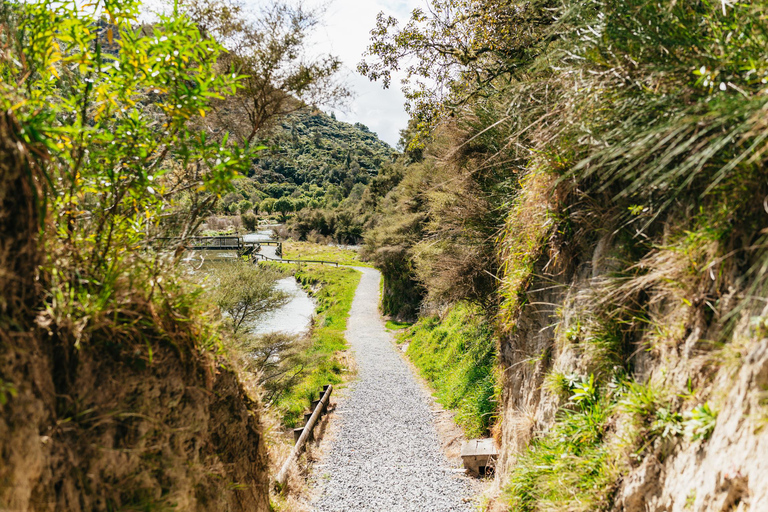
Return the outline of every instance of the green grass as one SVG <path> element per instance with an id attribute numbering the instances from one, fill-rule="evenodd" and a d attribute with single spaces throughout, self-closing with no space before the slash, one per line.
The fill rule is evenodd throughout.
<path id="1" fill-rule="evenodd" d="M 549 510 L 581 510 L 586 511 L 603 510 L 609 507 L 612 497 L 613 486 L 618 474 L 615 454 L 604 441 L 608 423 L 615 406 L 606 398 L 581 402 L 575 409 L 562 409 L 552 429 L 534 440 L 523 453 L 519 455 L 512 471 L 506 493 L 511 510 L 522 511 Z"/>
<path id="2" fill-rule="evenodd" d="M 456 412 L 456 420 L 469 438 L 479 437 L 487 434 L 496 414 L 497 405 L 496 394 L 496 379 L 494 370 L 496 359 L 495 344 L 491 328 L 478 308 L 465 304 L 457 304 L 441 322 L 436 318 L 422 319 L 400 335 L 400 341 L 410 341 L 407 354 L 423 376 L 434 387 L 437 400 L 445 407 Z"/>
<path id="3" fill-rule="evenodd" d="M 287 241 L 283 243 L 283 259 L 302 259 L 332 261 L 344 265 L 368 267 L 373 267 L 370 263 L 364 262 L 360 260 L 358 252 L 354 250 L 332 246 L 307 242 Z"/>
<path id="4" fill-rule="evenodd" d="M 304 410 L 309 408 L 311 400 L 316 399 L 323 385 L 342 383 L 345 369 L 342 362 L 337 356 L 337 352 L 345 350 L 347 345 L 344 335 L 352 302 L 361 274 L 355 269 L 331 267 L 316 265 L 307 265 L 295 271 L 296 278 L 314 296 L 318 303 L 315 322 L 311 334 L 312 342 L 308 350 L 308 356 L 311 366 L 305 369 L 305 373 L 298 383 L 281 396 L 277 401 L 276 406 L 281 411 L 284 423 L 291 427 L 296 426 L 302 418 Z"/>
<path id="5" fill-rule="evenodd" d="M 400 322 L 389 320 L 387 320 L 385 325 L 386 329 L 393 330 L 401 330 L 409 327 L 413 325 L 412 323 L 404 322 Z"/>
<path id="6" fill-rule="evenodd" d="M 590 511 L 611 509 L 616 488 L 622 476 L 630 471 L 630 459 L 641 460 L 658 439 L 671 439 L 683 435 L 683 416 L 673 408 L 669 392 L 651 383 L 642 384 L 615 374 L 608 383 L 599 383 L 593 373 L 588 376 L 552 374 L 546 379 L 548 391 L 569 397 L 558 413 L 554 423 L 550 429 L 537 435 L 517 458 L 510 472 L 505 494 L 510 510 L 526 511 L 549 510 Z"/>

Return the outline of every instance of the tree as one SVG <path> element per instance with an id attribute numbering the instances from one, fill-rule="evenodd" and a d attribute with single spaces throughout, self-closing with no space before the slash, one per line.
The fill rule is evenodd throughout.
<path id="1" fill-rule="evenodd" d="M 293 200 L 294 206 L 294 210 L 298 212 L 299 211 L 303 209 L 307 206 L 307 202 L 306 198 L 303 196 Z"/>
<path id="2" fill-rule="evenodd" d="M 242 194 L 235 192 L 229 192 L 221 199 L 220 204 L 222 210 L 226 212 L 230 211 L 230 206 L 237 203 L 243 199 Z"/>
<path id="3" fill-rule="evenodd" d="M 275 203 L 278 201 L 274 198 L 269 197 L 265 199 L 261 202 L 259 207 L 260 211 L 263 211 L 270 215 L 274 211 Z"/>
<path id="4" fill-rule="evenodd" d="M 235 334 L 239 333 L 242 328 L 251 326 L 266 314 L 285 305 L 290 300 L 288 294 L 277 289 L 277 281 L 285 276 L 282 273 L 269 267 L 259 266 L 239 261 L 239 262 L 222 266 L 215 271 L 216 280 L 213 291 L 216 303 L 225 314 Z"/>
<path id="5" fill-rule="evenodd" d="M 246 230 L 252 232 L 256 230 L 258 223 L 257 217 L 251 212 L 247 212 L 242 214 L 241 215 L 241 220 Z"/>
<path id="6" fill-rule="evenodd" d="M 244 214 L 245 213 L 253 208 L 253 204 L 250 200 L 244 199 L 238 203 L 237 207 L 240 214 Z"/>
<path id="7" fill-rule="evenodd" d="M 214 204 L 218 195 L 226 191 L 234 175 L 247 169 L 253 156 L 232 143 L 225 147 L 211 139 L 200 121 L 215 97 L 225 98 L 240 88 L 239 77 L 215 73 L 223 47 L 203 36 L 188 17 L 176 15 L 161 17 L 153 26 L 136 30 L 139 1 L 108 2 L 98 9 L 46 0 L 17 4 L 19 35 L 5 38 L 3 54 L 0 58 L 0 107 L 16 112 L 29 141 L 41 142 L 48 148 L 45 168 L 50 215 L 59 225 L 47 237 L 52 243 L 56 237 L 67 247 L 67 257 L 57 260 L 57 277 L 75 288 L 115 281 L 123 261 L 133 258 L 138 247 L 149 244 L 153 235 L 191 235 Z M 132 265 L 145 265 L 154 274 L 161 266 L 137 257 Z M 112 20 L 110 24 L 102 24 L 102 16 Z"/>
<path id="8" fill-rule="evenodd" d="M 404 84 L 408 110 L 417 118 L 419 131 L 423 133 L 439 119 L 475 98 L 493 93 L 496 81 L 501 78 L 509 79 L 541 53 L 541 43 L 557 36 L 550 27 L 555 21 L 557 3 L 552 0 L 534 0 L 522 3 L 515 0 L 429 0 L 429 14 L 418 8 L 413 10 L 409 21 L 404 28 L 398 28 L 398 20 L 381 12 L 372 33 L 372 42 L 366 52 L 366 58 L 358 66 L 358 71 L 372 80 L 381 80 L 385 88 L 390 86 L 393 72 L 405 67 L 406 77 Z"/>
<path id="9" fill-rule="evenodd" d="M 249 356 L 245 360 L 247 369 L 254 372 L 265 391 L 264 401 L 270 403 L 292 387 L 301 376 L 308 362 L 307 353 L 307 341 L 298 337 L 279 332 L 275 332 L 257 336 L 242 336 L 239 348 Z"/>
<path id="10" fill-rule="evenodd" d="M 277 200 L 274 206 L 274 210 L 281 213 L 282 220 L 285 221 L 288 213 L 294 211 L 295 206 L 293 201 L 289 197 L 285 196 Z"/>
<path id="11" fill-rule="evenodd" d="M 306 51 L 307 38 L 318 22 L 323 11 L 305 8 L 301 3 L 291 4 L 281 1 L 271 2 L 255 16 L 248 16 L 239 2 L 224 0 L 187 0 L 180 5 L 197 24 L 202 32 L 227 42 L 228 52 L 219 59 L 220 69 L 234 72 L 242 77 L 242 88 L 234 98 L 225 99 L 217 104 L 215 118 L 227 130 L 233 132 L 241 143 L 251 143 L 263 129 L 267 128 L 278 118 L 299 110 L 308 104 L 315 105 L 341 106 L 351 94 L 345 87 L 336 81 L 336 75 L 341 67 L 341 61 L 333 55 L 309 56 Z"/>

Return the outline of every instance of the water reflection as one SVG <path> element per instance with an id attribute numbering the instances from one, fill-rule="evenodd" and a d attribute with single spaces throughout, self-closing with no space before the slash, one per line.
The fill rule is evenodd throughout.
<path id="1" fill-rule="evenodd" d="M 287 304 L 263 317 L 251 331 L 256 334 L 264 334 L 272 332 L 283 332 L 287 334 L 300 335 L 308 333 L 315 310 L 315 304 L 309 295 L 300 286 L 293 276 L 280 279 L 277 283 L 277 288 L 288 293 L 291 299 Z M 213 264 L 213 259 L 233 259 L 238 257 L 234 251 L 228 252 L 216 252 L 213 258 L 208 254 L 206 259 L 202 254 L 191 251 L 184 259 L 195 271 L 201 268 L 205 260 Z M 245 242 L 273 241 L 273 229 L 265 228 L 253 233 L 242 235 Z M 277 258 L 275 252 L 277 247 L 263 245 L 259 252 L 272 258 Z"/>
<path id="2" fill-rule="evenodd" d="M 267 229 L 266 228 L 255 232 L 243 235 L 244 241 L 249 242 L 269 241 L 272 240 L 273 231 L 271 228 Z"/>
<path id="3" fill-rule="evenodd" d="M 277 281 L 277 288 L 288 293 L 292 298 L 286 305 L 272 312 L 260 320 L 252 332 L 258 334 L 263 334 L 276 331 L 298 335 L 306 333 L 309 329 L 311 320 L 315 309 L 315 304 L 306 292 L 301 288 L 293 277 L 287 277 Z"/>

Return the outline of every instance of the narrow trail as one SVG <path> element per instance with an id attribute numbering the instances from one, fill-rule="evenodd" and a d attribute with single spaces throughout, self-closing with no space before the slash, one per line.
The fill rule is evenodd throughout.
<path id="1" fill-rule="evenodd" d="M 395 348 L 378 312 L 380 273 L 375 269 L 358 268 L 363 274 L 352 305 L 346 336 L 353 351 L 358 368 L 358 378 L 351 385 L 347 396 L 340 404 L 335 437 L 322 463 L 315 469 L 315 478 L 320 491 L 314 505 L 316 511 L 330 512 L 469 511 L 474 508 L 470 502 L 473 491 L 468 478 L 456 472 L 442 453 L 429 406 L 429 398 Z"/>

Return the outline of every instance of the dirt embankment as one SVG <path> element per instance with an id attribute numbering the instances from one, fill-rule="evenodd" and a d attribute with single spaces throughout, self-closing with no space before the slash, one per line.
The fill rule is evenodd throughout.
<path id="1" fill-rule="evenodd" d="M 715 262 L 690 269 L 689 254 L 661 248 L 641 259 L 642 272 L 615 287 L 607 286 L 628 261 L 614 227 L 605 226 L 589 244 L 559 253 L 559 264 L 546 253 L 537 261 L 526 295 L 527 301 L 511 333 L 502 338 L 500 348 L 503 382 L 500 441 L 503 448 L 495 486 L 500 496 L 490 510 L 508 510 L 503 494 L 511 492 L 509 480 L 521 455 L 536 438 L 552 430 L 561 407 L 574 407 L 548 383 L 548 375 L 587 375 L 594 371 L 594 356 L 583 327 L 600 314 L 595 304 L 605 303 L 609 294 L 632 293 L 633 306 L 645 312 L 620 348 L 624 366 L 635 381 L 651 386 L 668 400 L 668 408 L 679 413 L 678 425 L 691 424 L 689 413 L 697 405 L 708 403 L 716 413 L 716 423 L 708 435 L 697 439 L 681 431 L 674 435 L 656 437 L 647 447 L 628 446 L 618 469 L 619 476 L 612 482 L 607 509 L 626 512 L 768 510 L 768 410 L 765 398 L 768 387 L 768 331 L 765 327 L 768 314 L 764 297 L 749 300 L 751 281 L 743 279 L 753 262 L 731 257 L 701 259 Z M 607 441 L 621 436 L 625 418 L 618 412 L 602 434 Z"/>
<path id="2" fill-rule="evenodd" d="M 234 510 L 269 511 L 267 457 L 260 419 L 260 403 L 249 397 L 243 384 L 227 363 L 207 352 L 181 348 L 165 335 L 171 331 L 191 342 L 197 334 L 194 329 L 140 301 L 131 302 L 129 289 L 119 313 L 127 323 L 113 322 L 112 327 L 90 331 L 87 342 L 77 347 L 78 334 L 66 326 L 45 324 L 46 278 L 37 273 L 42 256 L 39 232 L 45 209 L 38 198 L 44 181 L 35 162 L 45 154 L 23 143 L 13 119 L 5 114 L 0 115 L 0 349 L 0 511 L 66 510 L 71 511 L 119 510 Z"/>

